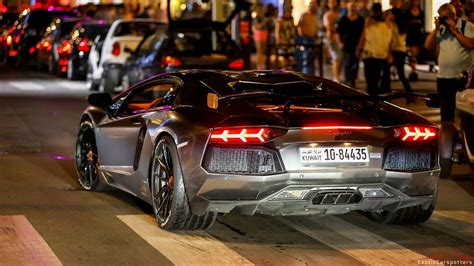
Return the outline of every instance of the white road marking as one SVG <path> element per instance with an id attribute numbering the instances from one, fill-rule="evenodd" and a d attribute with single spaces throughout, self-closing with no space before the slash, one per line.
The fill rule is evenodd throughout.
<path id="1" fill-rule="evenodd" d="M 35 82 L 29 81 L 12 81 L 8 82 L 8 85 L 15 88 L 19 90 L 26 91 L 35 91 L 44 90 L 45 88 L 44 86 Z"/>
<path id="2" fill-rule="evenodd" d="M 474 244 L 474 213 L 466 211 L 448 210 L 450 211 L 435 211 L 434 214 L 425 224 L 433 229 L 441 231 L 447 234 L 465 241 Z"/>
<path id="3" fill-rule="evenodd" d="M 365 264 L 372 265 L 407 265 L 411 264 L 415 265 L 419 261 L 427 259 L 426 256 L 413 251 L 373 233 L 333 216 L 325 216 L 327 217 L 295 218 L 280 218 L 282 222 L 306 235 L 351 257 Z"/>
<path id="4" fill-rule="evenodd" d="M 0 265 L 62 265 L 62 264 L 44 240 L 23 215 L 15 215 L 13 216 L 0 216 Z"/>
<path id="5" fill-rule="evenodd" d="M 171 261 L 174 265 L 254 265 L 252 263 L 204 231 L 186 231 L 178 233 L 168 232 L 158 228 L 154 219 L 148 215 L 119 215 L 117 217 L 157 250 Z"/>
<path id="6" fill-rule="evenodd" d="M 84 82 L 76 81 L 60 81 L 56 83 L 58 84 L 57 85 L 63 88 L 70 90 L 86 91 L 87 90 L 86 86 Z"/>

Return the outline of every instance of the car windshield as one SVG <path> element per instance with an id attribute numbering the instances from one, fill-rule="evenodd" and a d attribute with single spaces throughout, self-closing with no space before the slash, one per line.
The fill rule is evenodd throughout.
<path id="1" fill-rule="evenodd" d="M 200 57 L 210 55 L 220 56 L 225 58 L 234 56 L 236 50 L 234 45 L 225 32 L 213 30 L 202 30 L 198 31 L 194 30 L 177 30 L 172 33 L 172 38 L 170 44 L 171 49 L 173 49 L 173 55 L 179 56 Z"/>
<path id="2" fill-rule="evenodd" d="M 125 22 L 118 25 L 114 33 L 114 36 L 126 36 L 130 35 L 135 36 L 143 36 L 147 35 L 151 32 L 154 32 L 157 27 L 159 23 L 151 22 Z"/>

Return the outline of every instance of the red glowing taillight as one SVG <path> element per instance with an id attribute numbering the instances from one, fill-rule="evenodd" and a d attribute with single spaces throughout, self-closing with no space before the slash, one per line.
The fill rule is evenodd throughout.
<path id="1" fill-rule="evenodd" d="M 244 60 L 242 59 L 237 59 L 232 61 L 228 64 L 228 67 L 231 69 L 243 69 L 244 67 Z"/>
<path id="2" fill-rule="evenodd" d="M 78 51 L 82 52 L 86 52 L 86 53 L 90 51 L 90 47 L 91 48 L 89 44 L 89 40 L 88 39 L 84 39 L 80 41 L 78 45 Z"/>
<path id="3" fill-rule="evenodd" d="M 180 59 L 170 56 L 166 56 L 162 58 L 162 64 L 166 66 L 174 67 L 178 67 L 182 65 L 182 63 Z"/>
<path id="4" fill-rule="evenodd" d="M 112 55 L 117 56 L 119 56 L 121 52 L 120 48 L 120 44 L 117 42 L 115 42 L 112 47 Z"/>
<path id="5" fill-rule="evenodd" d="M 241 144 L 246 143 L 250 144 L 263 143 L 267 141 L 275 138 L 285 134 L 286 130 L 270 128 L 251 127 L 251 128 L 227 128 L 216 129 L 212 131 L 210 138 L 210 143 L 218 143 Z"/>
<path id="6" fill-rule="evenodd" d="M 395 135 L 399 137 L 402 141 L 410 142 L 425 141 L 429 141 L 433 140 L 437 138 L 437 131 L 436 129 L 432 127 L 416 126 L 406 126 L 396 129 Z"/>
<path id="7" fill-rule="evenodd" d="M 15 39 L 15 43 L 19 43 L 20 41 L 20 36 L 17 36 Z"/>
<path id="8" fill-rule="evenodd" d="M 36 48 L 34 47 L 30 47 L 28 52 L 30 53 L 28 54 L 33 54 L 36 50 Z"/>
<path id="9" fill-rule="evenodd" d="M 61 54 L 69 55 L 71 53 L 72 47 L 71 43 L 68 41 L 64 41 L 60 47 L 58 47 L 58 53 Z"/>

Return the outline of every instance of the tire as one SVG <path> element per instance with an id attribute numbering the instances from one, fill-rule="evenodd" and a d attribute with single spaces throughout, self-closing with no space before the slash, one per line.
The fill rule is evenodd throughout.
<path id="1" fill-rule="evenodd" d="M 99 87 L 95 82 L 93 78 L 93 69 L 91 65 L 89 64 L 88 63 L 86 78 L 86 88 L 90 91 L 96 91 L 100 88 Z"/>
<path id="2" fill-rule="evenodd" d="M 168 136 L 164 136 L 158 142 L 155 147 L 152 159 L 150 178 L 150 187 L 154 214 L 159 227 L 166 230 L 207 230 L 213 225 L 217 216 L 217 212 L 208 212 L 202 216 L 193 215 L 189 205 L 185 189 L 181 167 L 176 147 L 172 138 Z"/>
<path id="3" fill-rule="evenodd" d="M 421 205 L 399 209 L 392 211 L 368 212 L 367 215 L 369 219 L 378 223 L 385 224 L 420 224 L 426 222 L 431 216 L 434 210 L 434 203 L 432 203 L 428 209 L 424 210 Z"/>
<path id="4" fill-rule="evenodd" d="M 453 164 L 453 161 L 450 159 L 440 158 L 440 178 L 442 179 L 446 179 L 450 177 L 451 175 L 452 168 Z"/>
<path id="5" fill-rule="evenodd" d="M 70 80 L 78 80 L 80 78 L 79 74 L 77 70 L 76 71 L 73 63 L 71 59 L 70 61 L 69 59 L 68 64 L 67 79 Z"/>
<path id="6" fill-rule="evenodd" d="M 106 77 L 102 77 L 100 81 L 99 90 L 107 93 L 111 95 L 114 95 L 115 93 L 115 88 L 116 88 L 115 84 Z"/>
<path id="7" fill-rule="evenodd" d="M 84 190 L 97 192 L 105 190 L 107 186 L 100 178 L 99 166 L 97 148 L 94 130 L 94 128 L 91 122 L 86 120 L 81 123 L 76 143 L 75 156 L 76 169 L 78 177 L 78 181 L 80 185 Z"/>

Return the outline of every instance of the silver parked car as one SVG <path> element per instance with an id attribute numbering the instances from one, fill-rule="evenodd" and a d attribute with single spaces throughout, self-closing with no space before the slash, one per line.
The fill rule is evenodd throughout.
<path id="1" fill-rule="evenodd" d="M 384 100 L 398 96 L 394 94 L 374 97 L 322 78 L 290 72 L 235 72 L 194 70 L 159 75 L 144 81 L 114 97 L 101 93 L 89 95 L 88 101 L 90 105 L 83 114 L 77 139 L 76 160 L 79 181 L 84 190 L 99 191 L 109 184 L 152 204 L 159 226 L 165 229 L 208 229 L 219 214 L 236 210 L 243 214 L 293 215 L 338 214 L 356 210 L 367 212 L 369 218 L 384 223 L 421 223 L 429 218 L 435 206 L 439 172 L 437 138 L 437 128 L 421 116 L 391 104 Z"/>

